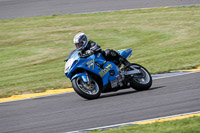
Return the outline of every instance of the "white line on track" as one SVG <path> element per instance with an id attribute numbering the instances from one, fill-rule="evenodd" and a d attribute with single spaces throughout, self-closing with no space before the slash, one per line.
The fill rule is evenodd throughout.
<path id="1" fill-rule="evenodd" d="M 152 79 L 154 80 L 166 78 L 178 76 L 186 75 L 200 72 L 200 71 L 194 71 L 192 72 L 178 73 L 168 73 L 167 76 L 156 77 Z"/>
<path id="2" fill-rule="evenodd" d="M 91 12 L 93 11 L 89 12 L 77 13 L 72 13 L 75 14 L 83 14 L 98 13 L 110 12 L 119 11 L 133 10 L 144 9 L 150 9 L 159 8 L 174 7 L 181 7 L 196 6 L 200 6 L 200 4 L 185 4 L 187 5 L 182 5 L 170 6 L 166 6 L 154 7 L 140 8 L 126 8 L 128 9 L 124 8 L 126 9 L 114 10 L 109 10 L 101 11 L 97 11 Z"/>
<path id="3" fill-rule="evenodd" d="M 159 119 L 169 118 L 171 117 L 175 117 L 179 116 L 192 114 L 199 113 L 200 113 L 200 111 L 195 111 L 197 112 L 193 112 L 181 114 L 174 115 L 162 117 L 150 119 L 137 121 L 131 122 L 129 122 L 117 124 L 106 126 L 99 127 L 87 129 L 80 130 L 76 131 L 66 132 L 64 133 L 77 133 L 90 131 L 95 130 L 99 130 L 99 129 L 103 130 L 104 129 L 113 128 L 126 125 L 134 125 L 132 124 L 138 122 L 149 121 Z M 153 80 L 156 80 L 166 78 L 178 76 L 186 75 L 200 72 L 200 71 L 195 71 L 193 72 L 176 73 L 169 73 L 165 74 L 168 76 L 158 77 L 153 78 Z"/>
<path id="4" fill-rule="evenodd" d="M 130 122 L 125 123 L 117 124 L 106 126 L 98 127 L 94 128 L 86 129 L 76 131 L 64 132 L 67 133 L 77 133 L 86 132 L 94 130 L 101 130 L 105 129 L 118 127 L 128 125 L 134 125 L 134 123 L 148 121 L 156 120 L 161 119 L 169 118 L 181 116 L 193 114 L 200 113 L 200 111 L 198 111 L 194 112 L 186 113 L 174 115 L 161 117 L 150 119 L 143 120 Z"/>

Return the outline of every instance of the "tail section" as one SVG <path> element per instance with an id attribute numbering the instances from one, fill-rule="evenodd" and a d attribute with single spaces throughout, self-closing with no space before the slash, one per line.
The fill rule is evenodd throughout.
<path id="1" fill-rule="evenodd" d="M 132 52 L 132 48 L 128 48 L 130 49 L 126 49 L 115 51 L 123 57 L 127 59 L 127 58 L 131 56 Z"/>

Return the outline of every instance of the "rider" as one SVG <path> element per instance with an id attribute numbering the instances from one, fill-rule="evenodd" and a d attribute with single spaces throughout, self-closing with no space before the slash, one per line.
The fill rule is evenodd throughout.
<path id="1" fill-rule="evenodd" d="M 99 45 L 93 41 L 91 40 L 88 41 L 88 38 L 86 34 L 81 32 L 74 36 L 74 37 L 73 41 L 75 45 L 76 49 L 70 53 L 71 54 L 67 57 L 70 57 L 73 53 L 74 52 L 78 50 L 79 52 L 80 50 L 79 55 L 81 56 L 85 54 L 87 55 L 91 55 L 91 54 L 99 52 L 103 54 L 103 55 L 107 61 L 115 61 L 113 60 L 117 61 L 117 65 L 121 63 L 123 63 L 125 65 L 129 65 L 129 62 L 115 51 L 111 49 L 106 49 L 108 50 L 103 51 Z"/>

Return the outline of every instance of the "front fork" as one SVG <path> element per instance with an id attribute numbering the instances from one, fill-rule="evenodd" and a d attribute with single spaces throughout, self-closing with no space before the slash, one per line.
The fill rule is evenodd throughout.
<path id="1" fill-rule="evenodd" d="M 87 79 L 87 84 L 90 85 L 91 81 L 90 80 L 87 72 L 85 70 L 85 74 Z"/>

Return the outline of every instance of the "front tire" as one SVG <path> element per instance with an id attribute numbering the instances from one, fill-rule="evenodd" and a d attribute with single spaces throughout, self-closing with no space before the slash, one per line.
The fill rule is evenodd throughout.
<path id="1" fill-rule="evenodd" d="M 89 100 L 96 99 L 100 96 L 101 92 L 101 89 L 99 85 L 94 79 L 90 78 L 89 77 L 90 83 L 90 84 L 84 82 L 81 77 L 78 77 L 72 80 L 72 85 L 76 93 L 80 96 L 84 98 Z"/>
<path id="2" fill-rule="evenodd" d="M 129 68 L 130 69 L 134 69 L 132 68 L 139 70 L 140 72 L 140 74 L 131 75 L 131 77 L 130 77 L 132 81 L 131 82 L 131 87 L 136 90 L 138 91 L 142 91 L 147 90 L 151 87 L 152 83 L 152 78 L 149 72 L 142 66 L 138 64 L 131 64 Z"/>

